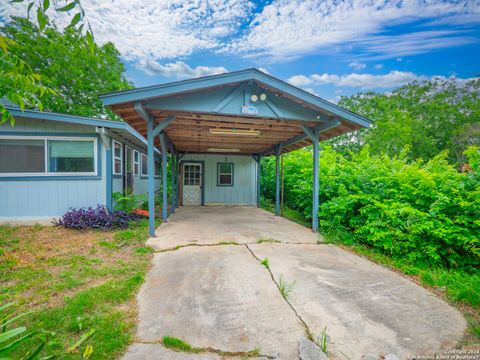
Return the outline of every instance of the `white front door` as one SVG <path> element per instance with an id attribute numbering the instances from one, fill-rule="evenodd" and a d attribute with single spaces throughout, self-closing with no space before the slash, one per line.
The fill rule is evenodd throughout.
<path id="1" fill-rule="evenodd" d="M 201 205 L 201 198 L 202 190 L 201 192 L 202 182 L 202 165 L 199 163 L 183 163 L 183 205 Z"/>

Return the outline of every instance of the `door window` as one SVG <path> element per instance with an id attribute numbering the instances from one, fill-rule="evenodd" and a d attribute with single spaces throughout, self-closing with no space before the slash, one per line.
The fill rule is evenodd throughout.
<path id="1" fill-rule="evenodd" d="M 184 185 L 187 186 L 200 186 L 201 184 L 201 165 L 199 164 L 185 164 L 184 167 Z"/>

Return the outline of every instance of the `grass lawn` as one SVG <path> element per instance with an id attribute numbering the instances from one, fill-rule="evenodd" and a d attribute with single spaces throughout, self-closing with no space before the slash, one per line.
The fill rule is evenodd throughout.
<path id="1" fill-rule="evenodd" d="M 451 269 L 431 268 L 421 267 L 405 263 L 404 259 L 394 259 L 371 248 L 365 245 L 352 242 L 352 235 L 340 232 L 330 229 L 322 229 L 322 234 L 326 242 L 332 243 L 346 250 L 366 258 L 374 262 L 398 272 L 420 285 L 428 289 L 454 306 L 463 313 L 469 325 L 463 341 L 463 345 L 480 344 L 480 271 L 476 272 L 466 272 L 460 269 Z M 284 207 L 284 217 L 307 227 L 311 226 L 300 213 L 292 209 Z M 274 207 L 271 202 L 262 200 L 262 208 L 273 213 Z M 344 239 L 348 239 L 347 244 Z"/>
<path id="2" fill-rule="evenodd" d="M 44 330 L 52 333 L 42 354 L 57 354 L 65 351 L 89 331 L 95 331 L 80 347 L 66 355 L 66 359 L 80 359 L 87 345 L 93 346 L 92 359 L 112 359 L 123 353 L 126 347 L 133 339 L 136 316 L 135 294 L 143 282 L 152 254 L 152 249 L 144 245 L 148 235 L 148 222 L 144 220 L 132 224 L 128 229 L 104 232 L 98 231 L 78 231 L 48 226 L 0 226 L 0 304 L 14 302 L 16 314 L 34 309 L 33 313 L 16 322 L 15 325 L 25 324 L 29 330 Z"/>

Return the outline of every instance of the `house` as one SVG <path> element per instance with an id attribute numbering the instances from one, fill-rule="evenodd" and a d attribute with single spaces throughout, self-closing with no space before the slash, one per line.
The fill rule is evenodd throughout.
<path id="1" fill-rule="evenodd" d="M 28 222 L 49 221 L 62 215 L 71 207 L 95 206 L 101 204 L 112 210 L 112 193 L 129 191 L 139 195 L 147 192 L 147 143 L 144 137 L 127 124 L 119 121 L 113 121 L 31 110 L 22 111 L 13 107 L 7 107 L 15 119 L 14 127 L 7 123 L 0 125 L 0 222 Z M 156 162 L 154 178 L 154 192 L 160 188 L 159 157 Z M 160 153 L 155 149 L 156 157 Z"/>
<path id="2" fill-rule="evenodd" d="M 245 70 L 110 93 L 101 96 L 102 101 L 126 122 L 120 122 L 30 110 L 24 111 L 12 107 L 8 108 L 15 118 L 15 126 L 0 124 L 0 221 L 39 221 L 61 216 L 71 207 L 95 206 L 100 203 L 112 210 L 112 192 L 148 193 L 150 234 L 154 236 L 154 193 L 162 187 L 162 217 L 165 222 L 178 205 L 260 205 L 260 187 L 261 157 L 276 156 L 276 215 L 280 213 L 279 155 L 313 144 L 312 229 L 318 231 L 319 157 L 319 142 L 370 125 L 369 120 L 269 75 L 255 69 Z M 167 200 L 167 187 L 170 182 L 171 198 Z M 167 175 L 168 162 L 170 162 L 170 179 Z"/>
<path id="3" fill-rule="evenodd" d="M 312 160 L 314 171 L 312 190 L 312 230 L 318 231 L 319 165 L 319 142 L 370 125 L 369 120 L 269 75 L 256 69 L 248 69 L 239 71 L 105 94 L 100 97 L 104 103 L 148 140 L 147 163 L 149 200 L 154 198 L 154 150 L 157 146 L 162 152 L 163 220 L 168 221 L 167 181 L 172 185 L 170 213 L 179 205 L 227 204 L 232 205 L 260 205 L 260 161 L 263 156 L 275 155 L 276 159 L 276 214 L 280 213 L 279 155 L 313 144 Z M 150 235 L 155 235 L 153 207 L 150 207 Z M 167 156 L 170 152 L 171 179 L 167 179 Z"/>

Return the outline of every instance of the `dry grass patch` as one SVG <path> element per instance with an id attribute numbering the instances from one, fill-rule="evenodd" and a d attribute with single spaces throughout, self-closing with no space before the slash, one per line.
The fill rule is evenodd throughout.
<path id="1" fill-rule="evenodd" d="M 146 221 L 131 224 L 128 229 L 111 231 L 77 231 L 59 227 L 39 226 L 0 226 L 0 304 L 10 302 L 16 303 L 17 311 L 36 310 L 26 321 L 31 330 L 42 329 L 55 333 L 46 350 L 45 354 L 56 354 L 67 348 L 87 330 L 94 328 L 96 332 L 84 346 L 92 345 L 94 349 L 93 359 L 111 359 L 121 353 L 132 339 L 135 323 L 136 313 L 134 297 L 142 282 L 152 254 L 152 249 L 144 245 L 148 235 L 148 225 Z M 81 358 L 81 348 L 78 353 L 69 354 L 69 358 Z"/>

